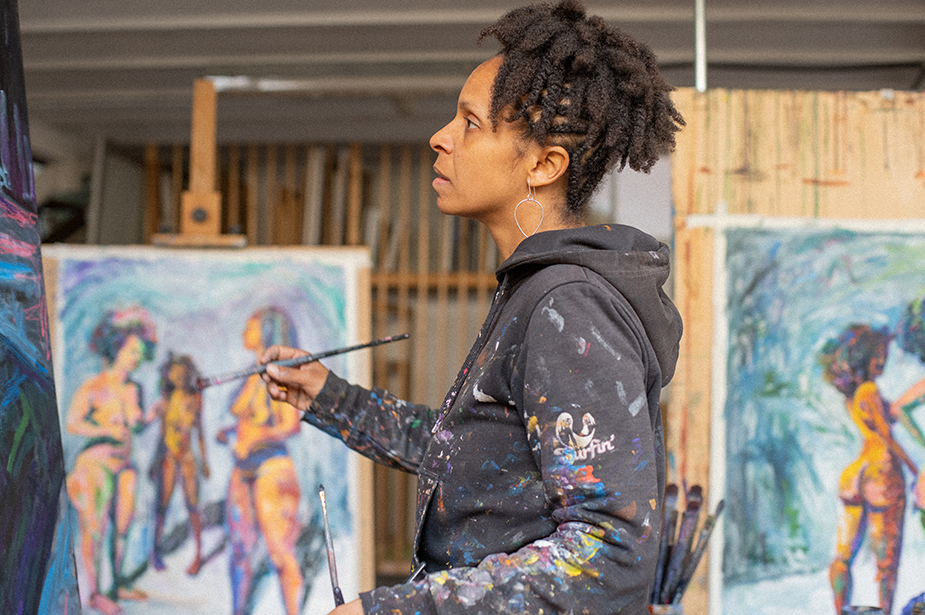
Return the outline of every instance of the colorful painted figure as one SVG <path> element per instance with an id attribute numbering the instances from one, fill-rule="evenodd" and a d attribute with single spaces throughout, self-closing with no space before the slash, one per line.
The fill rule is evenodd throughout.
<path id="1" fill-rule="evenodd" d="M 915 355 L 925 364 L 925 297 L 910 302 L 903 314 L 897 327 L 897 342 L 905 351 Z M 925 434 L 913 418 L 913 411 L 925 404 L 925 378 L 913 385 L 892 404 L 890 411 L 892 416 L 905 427 L 915 441 L 925 447 Z M 913 489 L 913 498 L 915 506 L 920 510 L 922 525 L 925 529 L 925 467 L 919 474 Z"/>
<path id="2" fill-rule="evenodd" d="M 837 533 L 836 556 L 830 567 L 830 578 L 837 612 L 850 603 L 852 588 L 851 566 L 867 533 L 876 561 L 880 604 L 886 613 L 891 613 L 902 542 L 906 494 L 903 464 L 917 475 L 916 466 L 893 437 L 892 426 L 895 420 L 874 381 L 882 373 L 892 337 L 884 331 L 873 329 L 869 325 L 852 324 L 839 337 L 826 343 L 818 359 L 824 370 L 824 378 L 838 389 L 846 398 L 846 408 L 862 437 L 862 447 L 857 459 L 844 470 L 840 478 L 839 494 L 842 504 Z"/>
<path id="3" fill-rule="evenodd" d="M 905 426 L 916 441 L 925 447 L 925 436 L 912 417 L 912 410 L 925 404 L 925 379 L 922 379 L 911 387 L 898 399 L 891 405 L 890 412 L 892 417 Z M 913 488 L 913 499 L 915 507 L 920 511 L 923 528 L 925 528 L 925 468 L 921 468 Z"/>
<path id="4" fill-rule="evenodd" d="M 144 593 L 127 585 L 121 577 L 127 535 L 134 515 L 137 472 L 131 458 L 133 434 L 150 422 L 141 408 L 141 387 L 129 378 L 140 363 L 152 359 L 156 340 L 155 325 L 144 308 L 135 307 L 122 311 L 108 310 L 90 337 L 90 349 L 100 355 L 103 361 L 103 369 L 80 386 L 71 400 L 66 427 L 69 433 L 88 438 L 66 480 L 68 494 L 77 512 L 80 537 L 79 557 L 90 586 L 89 605 L 107 615 L 122 613 L 117 599 L 145 599 Z M 114 587 L 104 593 L 100 585 L 101 553 L 105 547 L 109 554 Z M 104 545 L 108 531 L 112 543 Z M 114 528 L 109 527 L 111 518 L 116 523 Z"/>
<path id="5" fill-rule="evenodd" d="M 195 385 L 199 373 L 190 357 L 186 355 L 175 355 L 171 353 L 161 368 L 160 387 L 161 397 L 150 410 L 162 421 L 158 456 L 154 470 L 157 482 L 155 533 L 152 562 L 157 571 L 165 568 L 159 549 L 166 514 L 178 476 L 182 479 L 183 494 L 196 547 L 194 560 L 185 571 L 191 576 L 198 574 L 201 564 L 202 543 L 201 538 L 202 523 L 199 511 L 199 472 L 208 479 L 209 473 L 202 422 L 202 395 Z M 200 460 L 198 464 L 192 445 L 192 434 L 195 429 L 198 433 Z"/>
<path id="6" fill-rule="evenodd" d="M 261 535 L 280 582 L 284 604 L 288 615 L 297 614 L 303 579 L 295 553 L 295 546 L 300 530 L 298 511 L 300 490 L 293 462 L 284 441 L 299 432 L 299 413 L 294 407 L 271 399 L 259 375 L 249 377 L 232 403 L 231 412 L 237 419 L 237 424 L 219 431 L 218 440 L 226 444 L 233 433 L 235 440 L 233 447 L 234 463 L 228 491 L 226 519 L 232 547 L 231 572 L 234 615 L 245 614 L 254 574 L 252 555 Z M 288 315 L 277 307 L 269 307 L 258 311 L 248 320 L 243 333 L 244 347 L 259 356 L 272 344 L 291 343 L 293 329 Z"/>

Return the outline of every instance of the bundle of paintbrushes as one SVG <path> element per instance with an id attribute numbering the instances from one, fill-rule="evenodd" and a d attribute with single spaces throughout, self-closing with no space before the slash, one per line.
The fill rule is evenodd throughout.
<path id="1" fill-rule="evenodd" d="M 687 587 L 691 580 L 697 567 L 705 552 L 716 521 L 724 506 L 722 499 L 718 504 L 714 513 L 707 515 L 698 536 L 697 527 L 703 505 L 702 488 L 698 485 L 692 486 L 686 494 L 680 494 L 686 505 L 683 513 L 678 510 L 679 490 L 677 485 L 671 483 L 667 488 L 663 511 L 660 546 L 657 563 L 656 576 L 650 602 L 654 604 L 679 604 Z"/>

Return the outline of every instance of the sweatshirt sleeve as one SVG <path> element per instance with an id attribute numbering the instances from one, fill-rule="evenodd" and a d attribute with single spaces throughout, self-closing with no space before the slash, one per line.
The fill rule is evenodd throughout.
<path id="1" fill-rule="evenodd" d="M 379 463 L 407 471 L 416 474 L 429 440 L 436 417 L 435 411 L 425 405 L 414 405 L 396 398 L 387 391 L 377 388 L 370 390 L 349 383 L 330 372 L 322 390 L 304 414 L 302 420 L 341 440 L 350 448 Z"/>
<path id="2" fill-rule="evenodd" d="M 503 612 L 579 614 L 645 613 L 658 549 L 658 531 L 652 529 L 658 514 L 663 476 L 656 467 L 663 461 L 658 394 L 660 383 L 654 357 L 643 336 L 641 325 L 624 300 L 593 282 L 571 282 L 548 292 L 535 307 L 517 361 L 513 383 L 522 389 L 522 400 L 514 398 L 523 411 L 523 419 L 557 527 L 554 532 L 511 553 L 492 554 L 473 567 L 454 568 L 428 575 L 418 582 L 375 590 L 362 596 L 366 615 L 423 614 L 454 615 Z"/>

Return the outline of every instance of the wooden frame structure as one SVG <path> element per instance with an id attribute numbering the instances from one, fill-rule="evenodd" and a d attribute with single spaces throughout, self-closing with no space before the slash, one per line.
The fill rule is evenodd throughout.
<path id="1" fill-rule="evenodd" d="M 700 93 L 687 89 L 678 91 L 673 99 L 689 125 L 680 133 L 673 163 L 673 189 L 675 204 L 675 299 L 686 325 L 681 355 L 672 390 L 666 430 L 672 459 L 670 480 L 701 484 L 709 491 L 711 481 L 722 480 L 724 468 L 710 462 L 711 434 L 721 422 L 711 419 L 726 383 L 715 381 L 712 365 L 723 358 L 714 355 L 714 317 L 724 306 L 713 275 L 719 258 L 717 236 L 732 217 L 780 217 L 804 219 L 808 228 L 819 219 L 925 219 L 925 93 L 883 91 L 865 93 L 719 90 Z M 708 597 L 721 588 L 720 560 L 714 557 L 710 565 L 709 588 L 705 565 L 701 567 L 685 598 L 687 611 L 706 614 Z M 714 540 L 712 555 L 721 552 L 721 540 Z M 715 600 L 710 599 L 710 612 L 716 613 Z"/>

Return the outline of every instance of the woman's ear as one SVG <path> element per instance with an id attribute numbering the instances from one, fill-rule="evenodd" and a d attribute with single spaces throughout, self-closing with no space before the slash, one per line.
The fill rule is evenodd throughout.
<path id="1" fill-rule="evenodd" d="M 535 159 L 535 163 L 528 176 L 531 186 L 538 187 L 553 184 L 565 175 L 569 164 L 569 155 L 563 147 L 559 146 L 545 146 L 540 149 Z"/>

